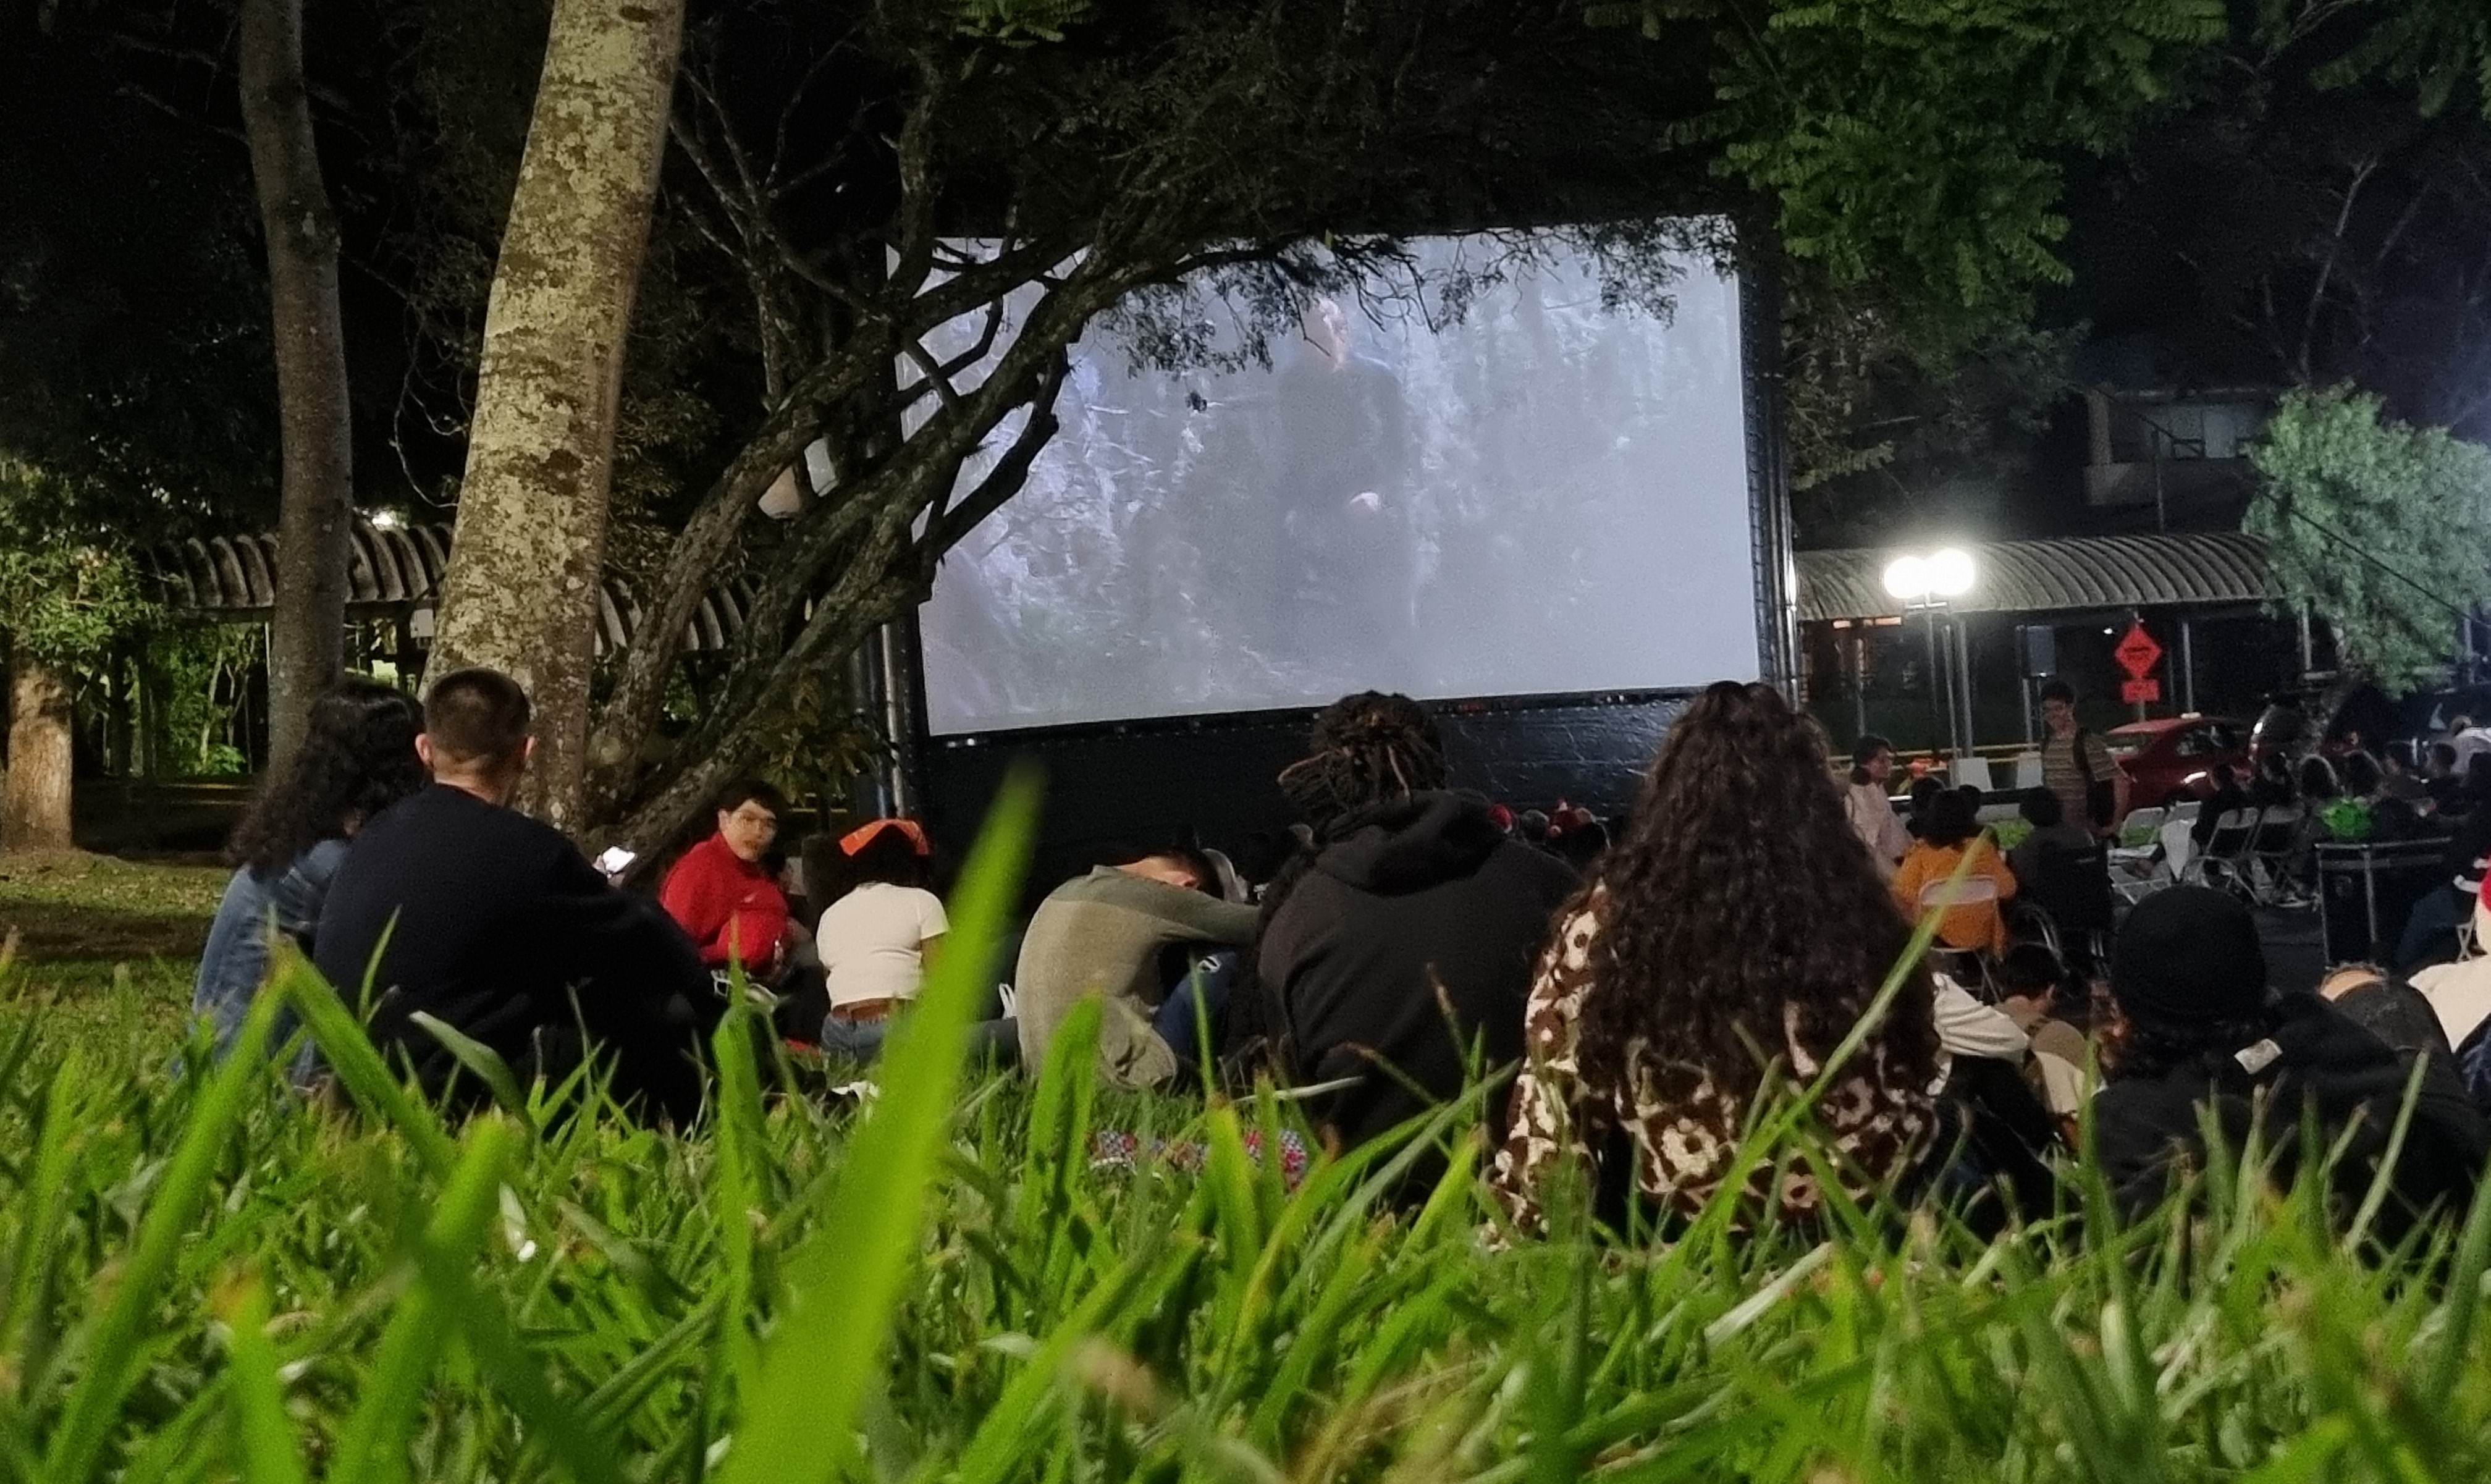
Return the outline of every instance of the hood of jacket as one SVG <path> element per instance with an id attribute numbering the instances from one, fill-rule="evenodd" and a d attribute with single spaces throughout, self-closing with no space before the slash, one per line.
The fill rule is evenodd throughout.
<path id="1" fill-rule="evenodd" d="M 1421 889 L 1474 874 L 1506 839 L 1492 820 L 1487 803 L 1474 795 L 1444 791 L 1426 791 L 1353 813 L 1334 825 L 1314 864 L 1316 870 L 1358 889 L 1388 894 Z"/>

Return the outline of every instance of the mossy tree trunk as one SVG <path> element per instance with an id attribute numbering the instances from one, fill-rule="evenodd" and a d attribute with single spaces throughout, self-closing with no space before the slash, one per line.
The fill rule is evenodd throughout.
<path id="1" fill-rule="evenodd" d="M 664 145 L 685 0 L 556 0 L 530 131 L 488 305 L 475 417 L 430 675 L 480 663 L 511 673 L 535 701 L 538 751 L 524 804 L 561 829 L 578 827 L 615 424 L 630 319 Z"/>
<path id="2" fill-rule="evenodd" d="M 13 654 L 9 746 L 5 779 L 0 779 L 0 851 L 63 850 L 72 848 L 72 693 L 67 675 L 19 649 Z"/>
<path id="3" fill-rule="evenodd" d="M 270 770 L 281 770 L 302 742 L 311 706 L 340 676 L 353 517 L 350 411 L 339 299 L 339 234 L 317 159 L 304 73 L 302 0 L 243 0 L 240 20 L 241 105 L 267 249 L 282 450 L 282 478 L 270 643 Z"/>

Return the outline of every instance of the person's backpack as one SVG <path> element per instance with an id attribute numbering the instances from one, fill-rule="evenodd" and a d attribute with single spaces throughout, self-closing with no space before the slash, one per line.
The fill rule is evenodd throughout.
<path id="1" fill-rule="evenodd" d="M 2095 779 L 2086 744 L 2094 739 L 2094 734 L 2080 727 L 2071 735 L 2072 760 L 2085 785 L 2086 811 L 2095 829 L 2108 828 L 2117 812 L 2117 795 L 2114 779 L 2107 777 Z"/>

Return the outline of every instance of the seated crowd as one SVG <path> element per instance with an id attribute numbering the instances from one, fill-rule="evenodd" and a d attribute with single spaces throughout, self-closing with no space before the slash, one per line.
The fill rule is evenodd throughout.
<path id="1" fill-rule="evenodd" d="M 1259 888 L 1195 841 L 1128 851 L 1042 895 L 978 1025 L 980 1054 L 1038 1069 L 1082 1000 L 1101 1002 L 1098 1075 L 1118 1088 L 1293 1085 L 1328 1148 L 1357 1148 L 1465 1095 L 1484 1096 L 1492 1189 L 1517 1228 L 1536 1229 L 1568 1181 L 1609 1221 L 1683 1222 L 1728 1187 L 1744 1220 L 1806 1220 L 1882 1190 L 1960 1199 L 1968 1211 L 2046 1208 L 2051 1173 L 2089 1100 L 2097 1158 L 2126 1210 L 2155 1206 L 2181 1171 L 2206 1167 L 2205 1128 L 2289 1153 L 2305 1113 L 2348 1151 L 2334 1174 L 2356 1195 L 2383 1174 L 2399 1197 L 2391 1222 L 2465 1206 L 2491 1142 L 2438 1016 L 2391 975 L 2337 975 L 2321 995 L 2274 996 L 2249 910 L 2225 891 L 2178 886 L 2130 911 L 2105 965 L 2010 939 L 2001 904 L 2053 891 L 2065 858 L 2095 859 L 2096 831 L 2067 822 L 2095 783 L 2079 733 L 2069 778 L 2020 800 L 2032 833 L 2007 859 L 1958 791 L 1927 789 L 1908 831 L 1885 799 L 1892 749 L 1863 738 L 1845 784 L 1829 767 L 1822 731 L 1769 685 L 1712 685 L 1669 729 L 1628 818 L 1609 827 L 1568 805 L 1539 829 L 1453 783 L 1434 718 L 1404 695 L 1353 694 L 1316 717 L 1306 756 L 1278 774 L 1298 825 Z M 457 1035 L 490 1048 L 523 1079 L 562 1080 L 595 1057 L 626 1107 L 681 1123 L 700 1114 L 708 1044 L 739 985 L 772 1007 L 777 1032 L 843 1067 L 870 1064 L 941 957 L 948 929 L 934 842 L 918 820 L 874 819 L 786 860 L 787 800 L 764 783 L 738 783 L 718 799 L 714 829 L 676 859 L 654 899 L 612 885 L 559 832 L 510 807 L 533 750 L 527 696 L 505 675 L 473 669 L 441 677 L 419 708 L 391 687 L 352 681 L 319 703 L 309 739 L 235 831 L 233 875 L 197 976 L 196 1010 L 224 1043 L 288 939 L 361 1010 L 375 1044 L 436 1096 L 484 1096 L 451 1046 Z M 1823 1157 L 1742 1154 L 1762 1116 L 1805 1101 Z M 2351 777 L 2381 797 L 2427 798 L 2429 784 L 2403 760 Z M 1913 959 L 1914 929 L 1929 917 L 1934 946 L 1977 960 Z M 2420 1090 L 2404 1136 L 2390 1139 L 2409 1085 Z M 320 1073 L 308 1045 L 291 1070 L 308 1087 Z"/>

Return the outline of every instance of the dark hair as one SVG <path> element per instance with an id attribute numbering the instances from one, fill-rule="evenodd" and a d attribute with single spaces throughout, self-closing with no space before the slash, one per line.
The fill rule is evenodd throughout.
<path id="1" fill-rule="evenodd" d="M 2217 789 L 2238 785 L 2238 771 L 2231 763 L 2218 761 L 2210 769 L 2210 775 Z"/>
<path id="2" fill-rule="evenodd" d="M 2410 740 L 2396 739 L 2385 742 L 2382 757 L 2384 763 L 2401 772 L 2411 772 L 2416 767 L 2415 747 Z"/>
<path id="3" fill-rule="evenodd" d="M 1865 767 L 1880 754 L 1891 752 L 1891 743 L 1885 736 L 1865 732 L 1856 740 L 1852 751 L 1851 780 L 1855 785 L 1869 783 Z"/>
<path id="4" fill-rule="evenodd" d="M 1120 865 L 1131 865 L 1154 859 L 1170 861 L 1180 866 L 1194 878 L 1197 889 L 1214 896 L 1222 895 L 1222 881 L 1216 865 L 1199 846 L 1188 841 L 1181 840 L 1168 845 L 1118 852 Z"/>
<path id="5" fill-rule="evenodd" d="M 2019 797 L 2018 811 L 2022 818 L 2039 829 L 2053 828 L 2063 823 L 2065 818 L 2064 804 L 2055 792 L 2045 787 L 2035 787 L 2024 791 Z"/>
<path id="6" fill-rule="evenodd" d="M 765 780 L 757 778 L 746 778 L 735 781 L 718 795 L 715 807 L 720 813 L 732 813 L 750 801 L 760 802 L 782 825 L 786 823 L 790 810 L 788 800 L 779 790 Z"/>
<path id="7" fill-rule="evenodd" d="M 506 764 L 516 760 L 525 745 L 532 717 L 530 701 L 516 681 L 491 668 L 471 667 L 443 676 L 430 686 L 424 702 L 423 720 L 436 762 Z"/>
<path id="8" fill-rule="evenodd" d="M 2073 707 L 2078 697 L 2071 684 L 2063 679 L 2053 679 L 2044 683 L 2038 689 L 2037 698 L 2040 702 L 2060 701 Z"/>
<path id="9" fill-rule="evenodd" d="M 1984 804 L 1987 793 L 1977 785 L 1966 783 L 1957 786 L 1953 792 L 1977 812 Z"/>
<path id="10" fill-rule="evenodd" d="M 2249 1019 L 2186 1022 L 2132 1009 L 2112 999 L 2110 1023 L 2100 1040 L 2100 1062 L 2106 1083 L 2130 1079 L 2155 1079 L 2202 1066 L 2210 1080 L 2227 1070 L 2236 1073 L 2240 1065 L 2228 1055 L 2267 1037 L 2276 1022 L 2271 1011 L 2262 1011 Z"/>
<path id="11" fill-rule="evenodd" d="M 2298 769 L 2297 787 L 2301 797 L 2311 801 L 2322 802 L 2338 798 L 2341 792 L 2335 771 L 2324 757 L 2314 753 L 2302 759 Z"/>
<path id="12" fill-rule="evenodd" d="M 1597 911 L 1601 931 L 1581 1013 L 1581 1073 L 1594 1087 L 1648 1089 L 1663 1099 L 1683 1099 L 1707 1079 L 1725 1091 L 1752 1088 L 1757 1069 L 1753 1047 L 1780 1048 L 1787 1005 L 1791 1038 L 1811 1055 L 1824 1058 L 1854 1029 L 1887 976 L 1905 958 L 1911 931 L 1851 829 L 1840 794 L 1815 733 L 1770 685 L 1723 682 L 1712 685 L 1672 725 L 1651 768 L 1629 824 L 1602 859 L 1598 877 L 1571 905 Z M 1914 965 L 1877 1035 L 1887 1076 L 1917 1087 L 1933 1080 L 1937 1052 L 1931 981 Z"/>
<path id="13" fill-rule="evenodd" d="M 839 851 L 846 865 L 847 888 L 870 883 L 924 887 L 931 877 L 931 858 L 918 850 L 915 840 L 901 829 L 886 829 L 875 831 L 852 856 Z"/>
<path id="14" fill-rule="evenodd" d="M 1932 801 L 1921 824 L 1920 838 L 1925 843 L 1939 847 L 1956 846 L 1972 839 L 1980 832 L 1976 811 L 1967 798 L 1959 791 L 1949 790 L 1939 795 Z"/>
<path id="15" fill-rule="evenodd" d="M 1449 775 L 1436 724 L 1423 707 L 1408 696 L 1368 691 L 1345 697 L 1319 713 L 1312 726 L 1310 755 L 1283 770 L 1277 780 L 1283 792 L 1320 837 L 1345 816 L 1414 793 L 1445 788 Z"/>
<path id="16" fill-rule="evenodd" d="M 343 682 L 314 701 L 304 740 L 284 771 L 269 779 L 235 829 L 227 850 L 228 860 L 263 876 L 278 872 L 318 841 L 348 836 L 366 818 L 428 785 L 428 775 L 413 745 L 423 721 L 413 699 L 391 685 L 357 677 Z"/>
<path id="17" fill-rule="evenodd" d="M 2343 791 L 2348 796 L 2366 799 L 2378 794 L 2383 782 L 2383 774 L 2378 763 L 2367 751 L 2355 750 L 2343 759 L 2340 771 Z"/>
<path id="18" fill-rule="evenodd" d="M 2452 743 L 2443 742 L 2433 743 L 2430 749 L 2430 760 L 2453 771 L 2457 759 L 2457 752 Z"/>

